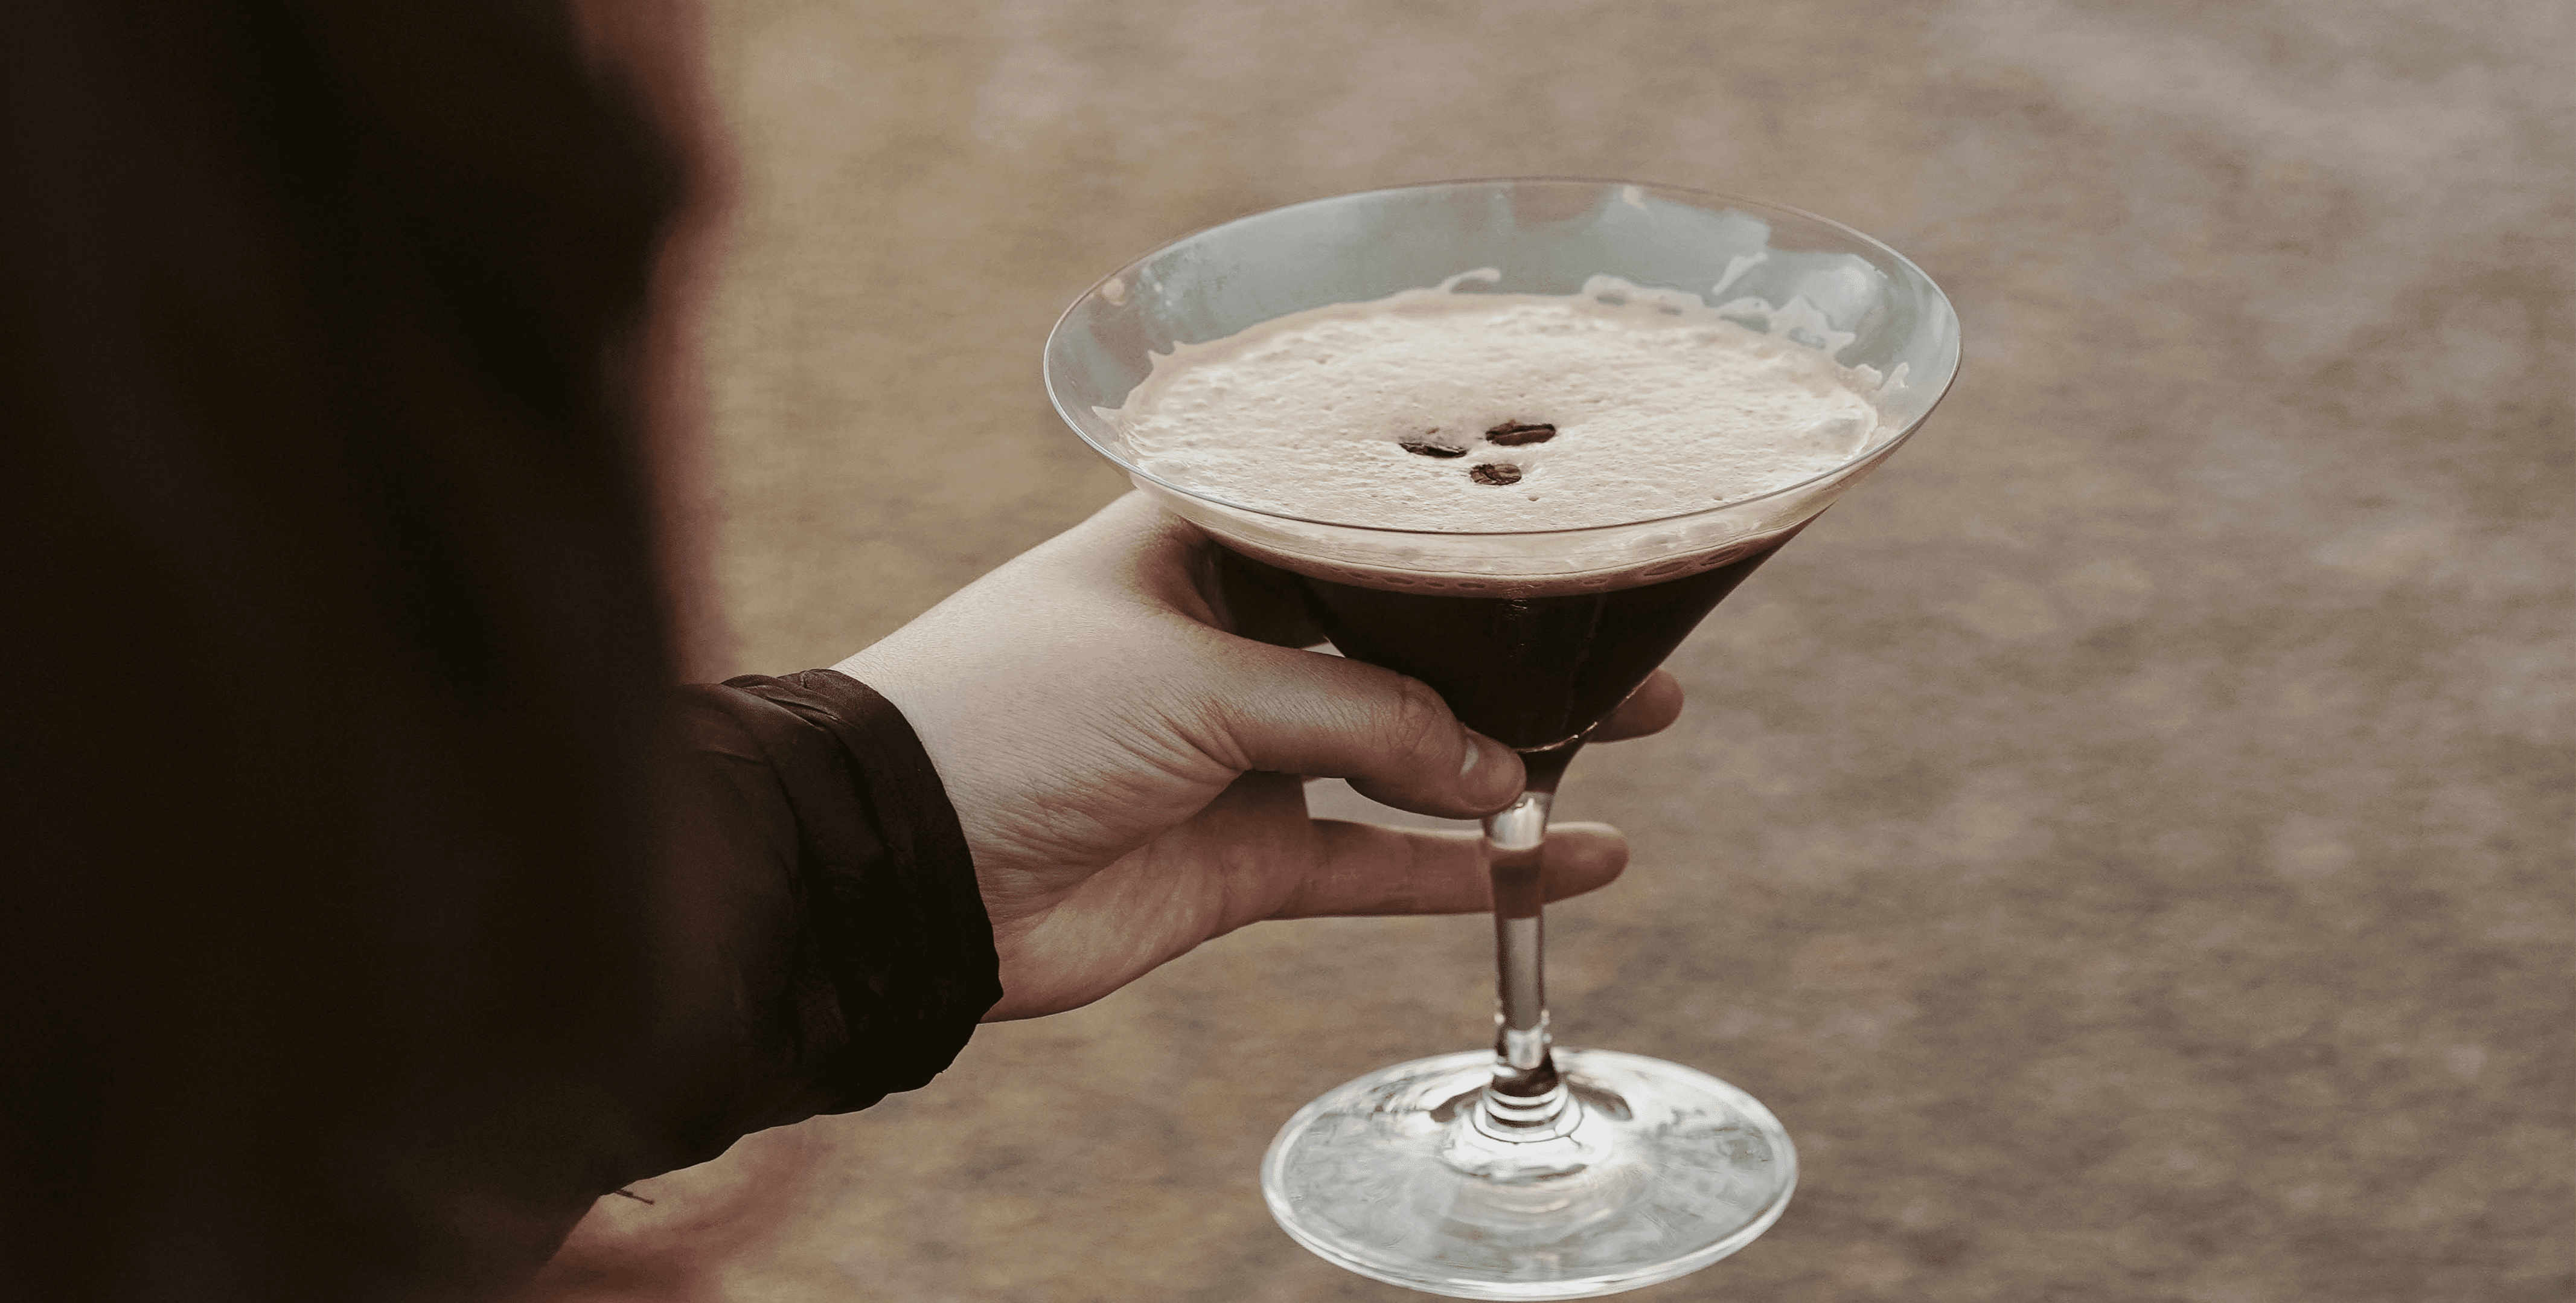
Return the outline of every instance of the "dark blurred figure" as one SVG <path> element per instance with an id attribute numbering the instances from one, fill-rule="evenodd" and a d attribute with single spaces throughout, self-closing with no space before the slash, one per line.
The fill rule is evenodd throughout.
<path id="1" fill-rule="evenodd" d="M 795 780 L 766 777 L 764 749 L 808 747 L 826 772 L 852 684 L 767 684 L 752 694 L 707 689 L 688 707 L 694 760 L 664 739 L 669 664 L 647 520 L 636 362 L 654 247 L 681 204 L 683 169 L 550 2 L 207 4 L 37 0 L 0 16 L 0 519 L 8 628 L 0 780 L 0 1022 L 9 1108 L 0 1117 L 0 1297 L 15 1299 L 436 1299 L 474 1295 L 526 1278 L 595 1198 L 627 1181 L 711 1157 L 745 1130 L 871 1100 L 936 1072 L 999 987 L 962 994 L 918 1047 L 884 1024 L 860 1063 L 833 993 L 887 984 L 883 972 L 834 970 L 795 930 L 816 899 L 797 861 L 866 859 L 868 810 L 805 821 Z M 944 844 L 948 922 L 983 929 L 959 844 Z M 921 827 L 954 838 L 933 778 Z M 908 732 L 888 749 L 928 775 Z"/>
<path id="2" fill-rule="evenodd" d="M 686 320 L 685 274 L 653 281 L 688 187 L 617 69 L 637 69 L 670 140 L 700 132 L 679 0 L 585 0 L 582 31 L 546 2 L 188 5 L 50 0 L 0 15 L 0 425 L 9 442 L 0 506 L 10 700 L 0 752 L 0 1031 L 8 1047 L 0 1171 L 0 1298 L 69 1302 L 488 1299 L 527 1280 L 594 1200 L 630 1181 L 714 1157 L 741 1135 L 927 1084 L 983 1020 L 1037 1017 L 1090 1003 L 1207 940 L 1269 918 L 1486 910 L 1492 899 L 1478 836 L 1312 818 L 1297 775 L 1337 777 L 1390 806 L 1458 820 L 1495 812 L 1522 790 L 1519 757 L 1461 725 L 1425 684 L 1313 651 L 1299 612 L 1231 581 L 1210 539 L 1129 494 L 826 671 L 671 688 L 640 451 L 648 406 L 686 407 L 671 322 Z M 1608 884 L 1627 860 L 1616 829 L 1560 823 L 1543 851 L 1551 900 Z M 1678 715 L 1680 687 L 1658 674 L 1588 739 L 1645 736 Z M 621 1285 L 683 1287 L 659 1259 L 617 1266 Z"/>

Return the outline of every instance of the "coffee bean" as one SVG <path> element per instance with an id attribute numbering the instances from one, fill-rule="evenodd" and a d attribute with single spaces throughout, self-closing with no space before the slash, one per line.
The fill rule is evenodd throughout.
<path id="1" fill-rule="evenodd" d="M 1459 457 L 1465 454 L 1465 448 L 1441 442 L 1423 441 L 1400 441 L 1399 446 L 1409 453 L 1442 459 Z"/>
<path id="2" fill-rule="evenodd" d="M 1494 444 L 1504 446 L 1519 446 L 1546 442 L 1556 436 L 1557 428 L 1552 424 L 1509 421 L 1487 430 L 1485 439 Z"/>
<path id="3" fill-rule="evenodd" d="M 1523 477 L 1519 466 L 1507 463 L 1489 463 L 1476 465 L 1470 472 L 1470 478 L 1477 483 L 1491 485 L 1508 485 L 1516 483 Z"/>

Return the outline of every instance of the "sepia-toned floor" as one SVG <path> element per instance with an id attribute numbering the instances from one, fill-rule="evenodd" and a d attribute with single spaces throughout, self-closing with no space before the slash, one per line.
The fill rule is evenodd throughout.
<path id="1" fill-rule="evenodd" d="M 2055 0 L 1307 0 L 1263 5 L 1162 0 L 709 0 L 710 83 L 740 167 L 698 347 L 708 376 L 707 478 L 686 507 L 712 540 L 700 676 L 827 665 L 1122 490 L 1046 408 L 1036 356 L 1057 311 L 1095 278 L 1160 241 L 1275 203 L 1408 180 L 1525 173 L 1626 177 L 1761 196 L 1841 218 L 1909 253 L 1955 297 L 1967 342 L 1961 380 L 1922 438 L 1745 586 L 1673 660 L 1693 707 L 1669 735 L 1585 754 L 1560 809 L 1627 829 L 1636 858 L 1618 886 L 1552 912 L 1552 992 L 1561 1040 L 1676 1058 L 1751 1089 L 1793 1130 L 1805 1173 L 1787 1217 L 1742 1254 L 1639 1300 L 2083 1300 L 2087 1303 L 2561 1303 L 2576 1295 L 2576 132 L 2576 8 L 2560 2 L 2112 4 Z M 1488 925 L 1465 919 L 1268 924 L 1221 941 L 1083 1012 L 983 1030 L 949 1074 L 874 1110 L 751 1137 L 723 1159 L 602 1201 L 539 1292 L 558 1303 L 1028 1303 L 1394 1300 L 1408 1295 L 1312 1260 L 1270 1225 L 1254 1168 L 1275 1127 L 1307 1097 L 1382 1063 L 1477 1044 L 1489 1033 Z"/>

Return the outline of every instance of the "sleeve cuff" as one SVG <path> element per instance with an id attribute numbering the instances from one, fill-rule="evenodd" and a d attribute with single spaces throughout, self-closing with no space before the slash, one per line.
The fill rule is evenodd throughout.
<path id="1" fill-rule="evenodd" d="M 872 688 L 832 670 L 812 670 L 780 678 L 743 675 L 722 685 L 762 704 L 746 704 L 796 817 L 800 890 L 815 963 L 840 998 L 849 1050 L 830 1112 L 863 1107 L 890 1092 L 920 1088 L 955 1060 L 981 1017 L 1001 996 L 998 957 L 961 826 L 929 757 L 900 711 Z"/>

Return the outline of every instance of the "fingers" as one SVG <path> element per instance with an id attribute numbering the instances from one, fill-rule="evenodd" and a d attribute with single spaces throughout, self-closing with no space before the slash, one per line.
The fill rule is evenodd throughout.
<path id="1" fill-rule="evenodd" d="M 1684 694 L 1677 678 L 1659 668 L 1642 684 L 1588 736 L 1589 742 L 1609 742 L 1645 736 L 1659 732 L 1676 721 L 1683 708 Z"/>
<path id="2" fill-rule="evenodd" d="M 1481 912 L 1491 907 L 1491 890 L 1478 834 L 1395 829 L 1376 825 L 1319 820 L 1314 825 L 1321 844 L 1319 860 L 1274 918 Z M 1543 851 L 1542 870 L 1546 898 L 1552 902 L 1608 885 L 1623 871 L 1629 854 L 1624 836 L 1607 824 L 1572 823 L 1550 828 Z"/>
<path id="3" fill-rule="evenodd" d="M 1217 735 L 1200 744 L 1245 769 L 1342 778 L 1373 800 L 1413 812 L 1449 818 L 1473 818 L 1499 809 L 1519 793 L 1523 778 L 1520 760 L 1507 746 L 1463 728 L 1436 693 L 1420 681 L 1340 657 L 1239 643 L 1234 647 L 1237 690 L 1208 706 Z"/>
<path id="4" fill-rule="evenodd" d="M 1523 779 L 1520 758 L 1509 749 L 1458 724 L 1436 693 L 1417 681 L 1343 658 L 1264 647 L 1237 666 L 1248 689 L 1229 698 L 1221 712 L 1227 736 L 1246 768 L 1346 779 L 1363 794 L 1386 805 L 1441 817 L 1476 817 L 1499 808 L 1515 796 Z M 1684 692 L 1674 676 L 1657 669 L 1593 732 L 1590 741 L 1615 741 L 1658 733 L 1679 718 Z"/>

